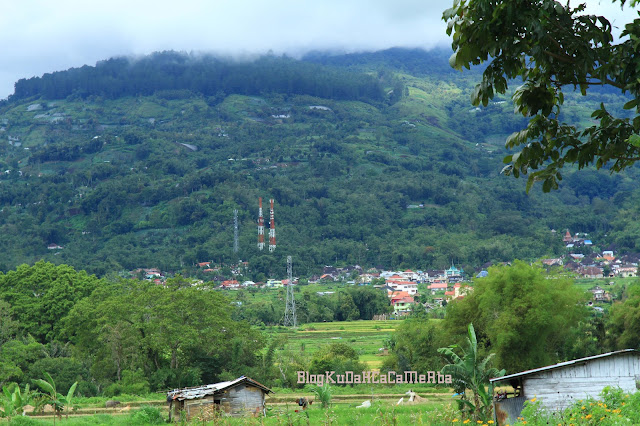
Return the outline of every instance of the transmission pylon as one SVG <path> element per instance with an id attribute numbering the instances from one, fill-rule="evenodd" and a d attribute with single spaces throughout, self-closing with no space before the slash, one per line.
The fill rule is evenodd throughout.
<path id="1" fill-rule="evenodd" d="M 234 208 L 234 244 L 233 249 L 234 253 L 237 253 L 239 249 L 238 232 L 238 210 Z"/>
<path id="2" fill-rule="evenodd" d="M 275 250 L 276 246 L 276 235 L 274 215 L 274 200 L 270 198 L 270 218 L 269 241 L 269 251 L 272 252 Z"/>
<path id="3" fill-rule="evenodd" d="M 288 283 L 286 293 L 286 299 L 284 319 L 284 326 L 287 327 L 289 326 L 295 328 L 297 327 L 297 320 L 295 304 L 294 290 L 292 268 L 292 257 L 287 255 L 287 267 Z"/>
<path id="4" fill-rule="evenodd" d="M 258 227 L 258 248 L 259 250 L 263 250 L 265 245 L 264 240 L 264 222 L 262 206 L 262 199 L 260 196 L 259 201 L 259 206 Z"/>

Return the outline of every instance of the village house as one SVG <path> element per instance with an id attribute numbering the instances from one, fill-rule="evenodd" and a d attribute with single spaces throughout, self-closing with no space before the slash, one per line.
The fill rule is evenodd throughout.
<path id="1" fill-rule="evenodd" d="M 462 276 L 464 270 L 456 268 L 452 263 L 452 266 L 448 269 L 444 271 L 445 278 L 450 282 L 454 281 L 458 281 L 462 280 Z"/>
<path id="2" fill-rule="evenodd" d="M 411 311 L 411 307 L 415 302 L 414 298 L 410 296 L 407 292 L 401 291 L 399 292 L 394 292 L 390 297 L 390 301 L 396 315 L 403 315 L 407 314 Z"/>
<path id="3" fill-rule="evenodd" d="M 593 295 L 593 300 L 597 302 L 607 302 L 611 301 L 611 297 L 610 294 L 600 287 L 598 286 L 597 286 L 590 290 L 589 290 Z"/>
<path id="4" fill-rule="evenodd" d="M 333 282 L 337 281 L 337 277 L 329 273 L 324 273 L 326 274 L 321 275 L 318 280 L 320 282 Z"/>
<path id="5" fill-rule="evenodd" d="M 446 291 L 448 288 L 448 283 L 445 281 L 438 280 L 433 282 L 426 288 L 431 291 L 432 295 L 436 294 L 436 292 L 442 291 Z"/>
<path id="6" fill-rule="evenodd" d="M 473 291 L 473 287 L 467 284 L 457 283 L 454 286 L 454 299 L 461 298 L 463 297 L 472 291 Z"/>
<path id="7" fill-rule="evenodd" d="M 380 276 L 380 274 L 378 273 L 365 273 L 360 275 L 360 282 L 363 283 L 367 283 L 367 284 L 371 283 L 374 279 L 378 279 Z"/>
<path id="8" fill-rule="evenodd" d="M 396 291 L 402 291 L 406 292 L 410 295 L 416 295 L 418 291 L 418 284 L 413 282 L 407 281 L 387 281 L 387 285 L 392 288 Z"/>
<path id="9" fill-rule="evenodd" d="M 195 387 L 173 390 L 167 393 L 167 401 L 169 405 L 169 421 L 174 416 L 180 420 L 182 414 L 185 420 L 189 421 L 195 416 L 201 416 L 212 420 L 216 415 L 223 414 L 231 416 L 261 416 L 266 415 L 265 396 L 274 391 L 248 377 L 243 376 L 235 380 Z"/>
<path id="10" fill-rule="evenodd" d="M 493 386 L 500 384 L 509 385 L 516 391 L 514 396 L 498 400 L 494 399 L 494 420 L 499 425 L 514 424 L 519 416 L 524 406 L 524 402 L 535 397 L 539 400 L 543 407 L 552 412 L 558 412 L 581 400 L 589 398 L 597 398 L 604 388 L 608 386 L 613 388 L 618 387 L 628 393 L 635 393 L 637 389 L 636 385 L 640 372 L 640 351 L 632 349 L 627 349 L 564 362 L 549 366 L 534 369 L 489 380 Z"/>
<path id="11" fill-rule="evenodd" d="M 240 287 L 240 283 L 236 280 L 226 280 L 221 283 L 221 289 L 238 290 Z"/>
<path id="12" fill-rule="evenodd" d="M 550 259 L 543 259 L 542 261 L 543 265 L 548 266 L 559 266 L 563 265 L 563 260 L 560 258 L 552 258 Z"/>
<path id="13" fill-rule="evenodd" d="M 630 277 L 637 277 L 638 266 L 626 265 L 621 267 L 616 268 L 618 276 L 625 278 Z"/>
<path id="14" fill-rule="evenodd" d="M 281 280 L 279 280 L 269 279 L 268 281 L 267 279 L 266 287 L 275 288 L 279 288 L 283 287 L 283 284 Z"/>
<path id="15" fill-rule="evenodd" d="M 603 269 L 595 266 L 590 266 L 586 267 L 582 267 L 578 268 L 577 272 L 584 278 L 592 278 L 590 279 L 602 278 L 604 277 L 603 273 Z"/>

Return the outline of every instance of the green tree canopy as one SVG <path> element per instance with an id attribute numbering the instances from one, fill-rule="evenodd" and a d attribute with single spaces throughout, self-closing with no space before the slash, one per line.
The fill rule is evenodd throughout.
<path id="1" fill-rule="evenodd" d="M 100 281 L 97 277 L 88 274 L 84 271 L 76 271 L 73 267 L 66 265 L 55 265 L 48 262 L 40 261 L 32 266 L 22 265 L 4 275 L 0 274 L 0 297 L 11 305 L 13 316 L 19 320 L 21 328 L 42 343 L 60 338 L 60 320 L 72 309 L 76 302 L 90 294 Z"/>
<path id="2" fill-rule="evenodd" d="M 439 348 L 446 344 L 445 333 L 439 320 L 433 320 L 418 318 L 409 318 L 398 325 L 394 333 L 390 342 L 390 346 L 393 351 L 393 356 L 387 358 L 384 363 L 383 369 L 401 371 L 417 371 L 421 372 L 438 370 L 442 365 L 442 358 L 438 352 Z"/>
<path id="3" fill-rule="evenodd" d="M 640 160 L 640 57 L 636 54 L 640 49 L 640 22 L 638 18 L 626 25 L 616 41 L 611 23 L 604 17 L 585 14 L 585 4 L 580 4 L 575 7 L 552 0 L 475 0 L 465 1 L 455 0 L 453 6 L 442 14 L 448 24 L 447 33 L 453 36 L 452 46 L 454 51 L 449 63 L 456 69 L 489 62 L 472 96 L 473 105 L 486 104 L 496 95 L 506 93 L 511 79 L 521 78 L 523 82 L 512 95 L 516 112 L 530 118 L 527 128 L 510 136 L 505 143 L 508 148 L 521 147 L 518 153 L 505 157 L 505 172 L 514 176 L 529 175 L 527 189 L 536 181 L 542 181 L 544 192 L 557 188 L 562 176 L 559 171 L 566 164 L 576 164 L 580 169 L 594 163 L 598 169 L 606 165 L 613 171 L 622 170 Z M 615 117 L 603 103 L 591 115 L 598 123 L 583 129 L 564 122 L 561 115 L 565 91 L 578 88 L 583 96 L 595 86 L 608 86 L 631 96 L 623 108 L 635 111 L 635 115 Z M 638 0 L 630 0 L 630 6 L 637 6 Z M 624 7 L 627 0 L 618 0 L 620 4 Z"/>
<path id="4" fill-rule="evenodd" d="M 607 338 L 609 345 L 612 349 L 627 349 L 631 348 L 640 349 L 640 286 L 634 285 L 628 288 L 626 292 L 626 300 L 623 302 L 617 302 L 612 307 L 607 322 Z"/>
<path id="5" fill-rule="evenodd" d="M 520 261 L 515 261 L 512 266 L 501 266 L 489 268 L 489 275 L 485 278 L 477 279 L 474 284 L 474 291 L 461 300 L 450 303 L 447 307 L 444 328 L 459 336 L 465 335 L 469 321 L 476 325 L 479 340 L 487 351 L 496 353 L 496 364 L 511 373 L 550 364 L 563 358 L 562 351 L 571 335 L 571 329 L 577 326 L 578 322 L 586 317 L 586 311 L 582 302 L 584 295 L 577 290 L 570 279 L 561 276 L 547 275 L 543 268 Z"/>
<path id="6" fill-rule="evenodd" d="M 100 373 L 104 380 L 120 380 L 123 372 L 141 369 L 151 377 L 155 377 L 153 384 L 157 387 L 195 385 L 201 380 L 214 381 L 220 379 L 220 374 L 227 372 L 235 374 L 258 363 L 257 351 L 264 346 L 264 341 L 258 332 L 249 329 L 246 323 L 232 321 L 230 303 L 222 294 L 203 287 L 185 287 L 183 279 L 169 280 L 167 286 L 159 286 L 149 282 L 130 280 L 103 286 L 77 305 L 65 320 L 65 327 L 78 352 L 93 360 L 94 373 Z"/>

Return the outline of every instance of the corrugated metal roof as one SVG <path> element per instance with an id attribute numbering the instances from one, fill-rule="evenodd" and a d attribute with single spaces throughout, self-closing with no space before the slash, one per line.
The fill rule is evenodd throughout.
<path id="1" fill-rule="evenodd" d="M 181 389 L 175 389 L 167 393 L 167 398 L 175 400 L 196 399 L 202 398 L 209 395 L 220 393 L 226 389 L 230 388 L 242 383 L 247 383 L 261 389 L 267 393 L 273 393 L 273 391 L 260 383 L 246 376 L 241 376 L 241 377 L 232 381 L 228 381 L 205 385 L 197 387 L 193 387 Z"/>
<path id="2" fill-rule="evenodd" d="M 640 354 L 640 351 L 633 349 L 626 349 L 608 353 L 567 361 L 552 365 L 524 371 L 519 373 L 515 373 L 510 375 L 490 379 L 490 382 L 497 382 L 513 378 L 525 376 L 533 374 L 538 372 L 560 368 L 569 366 L 600 358 L 627 353 L 632 353 L 634 352 Z"/>

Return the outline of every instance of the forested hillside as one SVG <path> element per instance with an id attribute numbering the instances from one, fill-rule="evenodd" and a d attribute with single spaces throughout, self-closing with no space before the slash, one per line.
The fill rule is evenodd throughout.
<path id="1" fill-rule="evenodd" d="M 142 267 L 157 267 L 166 271 L 192 273 L 194 262 L 236 263 L 239 258 L 250 263 L 250 277 L 257 280 L 285 272 L 285 256 L 294 255 L 297 275 L 311 274 L 326 264 L 357 264 L 390 268 L 441 268 L 453 261 L 471 269 L 485 263 L 533 258 L 559 253 L 563 245 L 552 229 L 589 233 L 597 244 L 633 252 L 640 243 L 640 229 L 633 219 L 640 214 L 635 170 L 611 176 L 607 171 L 568 173 L 559 191 L 543 195 L 537 187 L 526 195 L 523 181 L 500 175 L 506 135 L 525 126 L 506 97 L 483 108 L 471 108 L 469 101 L 475 74 L 460 74 L 447 67 L 448 53 L 396 49 L 378 53 L 331 56 L 317 53 L 301 60 L 267 56 L 250 63 L 166 51 L 135 60 L 121 58 L 17 82 L 15 94 L 0 105 L 0 248 L 4 254 L 1 267 L 4 271 L 41 259 L 70 265 L 99 275 Z M 275 199 L 276 252 L 256 250 L 258 197 Z M 576 95 L 566 100 L 565 119 L 570 122 L 590 121 L 587 111 L 603 99 L 624 102 L 616 93 L 600 93 L 586 98 Z M 239 253 L 233 253 L 233 209 L 239 210 Z"/>

